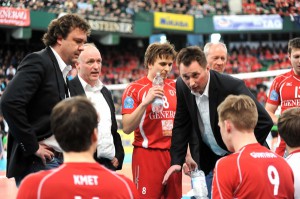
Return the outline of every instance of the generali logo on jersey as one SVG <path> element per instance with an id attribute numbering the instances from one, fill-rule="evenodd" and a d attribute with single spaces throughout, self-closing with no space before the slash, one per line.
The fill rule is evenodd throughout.
<path id="1" fill-rule="evenodd" d="M 149 118 L 152 120 L 157 119 L 164 119 L 171 118 L 175 118 L 175 113 L 177 112 L 173 111 L 161 111 L 163 112 L 157 113 L 152 112 L 149 114 Z"/>

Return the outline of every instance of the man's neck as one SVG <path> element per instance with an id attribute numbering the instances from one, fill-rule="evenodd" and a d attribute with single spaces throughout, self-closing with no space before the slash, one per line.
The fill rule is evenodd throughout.
<path id="1" fill-rule="evenodd" d="M 250 144 L 258 143 L 253 132 L 238 132 L 239 136 L 237 137 L 236 138 L 236 139 L 232 141 L 233 143 L 234 151 L 236 152 L 238 151 L 243 147 Z"/>
<path id="2" fill-rule="evenodd" d="M 295 153 L 296 152 L 300 152 L 300 147 L 292 147 L 286 146 L 286 147 L 288 154 Z"/>
<path id="3" fill-rule="evenodd" d="M 65 152 L 63 153 L 64 159 L 64 163 L 77 162 L 81 162 L 92 163 L 96 162 L 93 157 L 93 153 L 89 152 L 91 151 L 86 151 L 84 152 Z"/>

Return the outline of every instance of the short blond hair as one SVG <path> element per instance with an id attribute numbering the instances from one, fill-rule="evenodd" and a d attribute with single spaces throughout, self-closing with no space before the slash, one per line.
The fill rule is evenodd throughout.
<path id="1" fill-rule="evenodd" d="M 253 99 L 250 97 L 246 95 L 229 95 L 218 107 L 217 109 L 219 118 L 219 121 L 223 122 L 225 120 L 230 120 L 238 130 L 254 130 L 258 120 L 258 114 L 257 107 Z"/>

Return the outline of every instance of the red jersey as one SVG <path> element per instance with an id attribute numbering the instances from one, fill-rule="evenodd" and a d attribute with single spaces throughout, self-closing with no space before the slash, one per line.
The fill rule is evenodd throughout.
<path id="1" fill-rule="evenodd" d="M 281 112 L 282 112 L 287 109 L 295 107 L 300 107 L 300 77 L 295 74 L 293 70 L 278 76 L 275 78 L 271 86 L 267 103 L 269 103 L 277 106 L 281 105 Z"/>
<path id="2" fill-rule="evenodd" d="M 214 199 L 223 198 L 279 198 L 284 199 L 282 198 L 290 199 L 294 197 L 293 172 L 287 163 L 283 158 L 257 143 L 251 144 L 245 146 L 235 153 L 222 158 L 217 161 L 214 173 L 212 192 Z"/>
<path id="3" fill-rule="evenodd" d="M 172 132 L 176 109 L 176 105 L 177 101 L 176 94 L 175 84 L 174 80 L 166 79 L 164 81 L 164 85 L 163 110 L 161 113 L 156 113 L 152 112 L 151 104 L 147 107 L 138 127 L 134 132 L 135 137 L 133 144 L 135 146 L 147 148 L 158 149 L 170 149 Z M 129 114 L 133 112 L 139 105 L 146 96 L 148 91 L 152 86 L 152 82 L 146 77 L 144 77 L 130 84 L 126 89 L 123 94 L 122 101 L 122 114 Z"/>
<path id="4" fill-rule="evenodd" d="M 267 102 L 268 103 L 278 106 L 280 105 L 281 107 L 281 113 L 287 109 L 295 107 L 300 107 L 300 76 L 297 76 L 294 72 L 292 68 L 291 71 L 288 72 L 278 76 L 275 78 L 270 89 L 269 96 Z M 285 143 L 281 138 L 279 147 L 276 148 L 276 153 L 282 156 L 284 155 L 285 149 Z"/>
<path id="5" fill-rule="evenodd" d="M 132 181 L 125 177 L 109 170 L 97 163 L 65 163 L 56 169 L 38 172 L 27 176 L 22 182 L 18 192 L 17 199 L 51 199 L 55 198 L 66 199 L 105 199 L 138 198 L 138 193 Z"/>

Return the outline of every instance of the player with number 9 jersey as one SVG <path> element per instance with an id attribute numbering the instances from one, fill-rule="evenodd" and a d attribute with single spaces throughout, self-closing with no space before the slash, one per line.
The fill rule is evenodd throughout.
<path id="1" fill-rule="evenodd" d="M 294 198 L 293 193 L 294 195 L 293 174 L 291 168 L 283 158 L 257 143 L 246 145 L 237 152 L 226 157 L 220 159 L 216 164 L 213 183 L 213 199 L 224 198 L 283 198 L 290 199 Z"/>
<path id="2" fill-rule="evenodd" d="M 233 153 L 218 160 L 215 167 L 213 180 L 212 193 L 214 199 L 224 198 L 246 198 L 267 199 L 271 198 L 290 199 L 294 198 L 294 179 L 292 170 L 285 160 L 280 156 L 258 143 L 254 133 L 254 130 L 258 120 L 258 114 L 257 107 L 253 99 L 245 95 L 229 95 L 218 107 L 219 124 L 222 138 L 229 151 Z"/>

